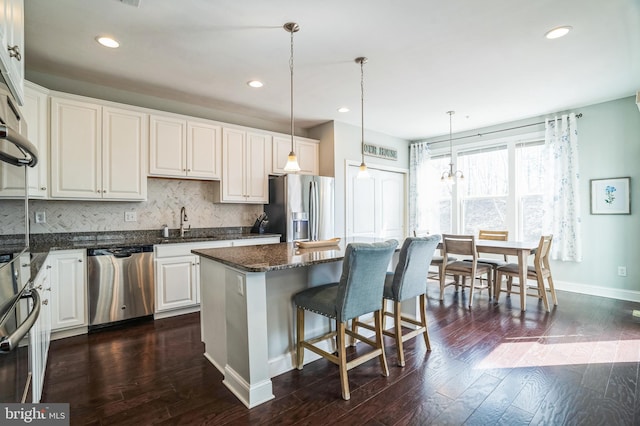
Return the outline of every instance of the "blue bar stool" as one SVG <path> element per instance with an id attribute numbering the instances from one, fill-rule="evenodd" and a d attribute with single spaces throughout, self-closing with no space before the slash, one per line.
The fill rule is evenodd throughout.
<path id="1" fill-rule="evenodd" d="M 342 392 L 342 398 L 346 400 L 350 399 L 347 371 L 375 357 L 379 357 L 383 375 L 388 377 L 388 369 L 385 356 L 382 333 L 382 298 L 387 267 L 398 244 L 397 240 L 389 240 L 384 242 L 374 243 L 352 243 L 347 245 L 343 262 L 343 269 L 339 282 L 312 287 L 294 295 L 294 302 L 297 307 L 296 329 L 297 369 L 303 369 L 304 349 L 309 349 L 339 366 Z M 304 330 L 305 311 L 310 311 L 336 320 L 336 330 L 305 341 Z M 373 311 L 376 331 L 374 340 L 355 334 L 347 327 L 347 321 Z M 373 350 L 347 361 L 345 335 L 348 335 L 372 346 Z M 336 338 L 337 355 L 328 352 L 315 345 L 319 342 Z"/>

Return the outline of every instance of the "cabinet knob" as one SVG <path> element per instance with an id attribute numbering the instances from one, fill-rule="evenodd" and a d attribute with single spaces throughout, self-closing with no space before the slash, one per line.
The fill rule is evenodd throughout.
<path id="1" fill-rule="evenodd" d="M 101 192 L 106 193 L 107 193 L 107 190 L 104 190 Z"/>
<path id="2" fill-rule="evenodd" d="M 82 263 L 84 261 L 82 259 L 78 259 L 78 262 Z"/>
<path id="3" fill-rule="evenodd" d="M 48 299 L 46 299 L 42 301 L 43 306 L 44 305 L 48 305 Z"/>
<path id="4" fill-rule="evenodd" d="M 40 189 L 44 191 L 44 190 L 48 189 L 45 187 L 41 187 Z"/>
<path id="5" fill-rule="evenodd" d="M 47 269 L 51 269 L 52 266 L 51 265 L 47 265 L 46 268 Z"/>
<path id="6" fill-rule="evenodd" d="M 191 172 L 191 169 L 187 169 L 188 172 Z"/>
<path id="7" fill-rule="evenodd" d="M 18 45 L 13 45 L 15 46 L 8 46 L 8 50 L 11 58 L 16 58 L 16 60 L 21 61 L 21 56 L 20 49 Z"/>

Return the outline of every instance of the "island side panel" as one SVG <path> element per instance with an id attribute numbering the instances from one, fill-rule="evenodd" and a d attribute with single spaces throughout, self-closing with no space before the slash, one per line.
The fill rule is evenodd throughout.
<path id="1" fill-rule="evenodd" d="M 226 292 L 225 277 L 225 266 L 217 262 L 201 257 L 200 258 L 200 285 L 201 307 L 200 317 L 201 319 L 201 339 L 205 346 L 205 356 L 220 372 L 224 374 L 224 369 L 227 363 L 227 352 L 226 303 L 225 296 Z"/>
<path id="2" fill-rule="evenodd" d="M 266 278 L 264 272 L 243 272 L 226 266 L 225 271 L 225 288 L 227 341 L 227 362 L 224 375 L 224 383 L 249 409 L 274 398 L 268 365 L 268 339 L 266 289 Z"/>
<path id="3" fill-rule="evenodd" d="M 267 308 L 269 373 L 272 378 L 295 368 L 296 340 L 295 316 L 296 308 L 292 297 L 297 293 L 310 287 L 339 281 L 342 268 L 342 260 L 328 263 L 267 272 Z M 331 320 L 323 316 L 311 313 L 305 313 L 305 330 L 306 336 L 315 336 L 323 334 L 330 330 Z M 305 364 L 321 358 L 320 356 L 310 351 L 305 351 Z M 320 345 L 326 350 L 333 351 L 333 341 L 327 341 Z"/>

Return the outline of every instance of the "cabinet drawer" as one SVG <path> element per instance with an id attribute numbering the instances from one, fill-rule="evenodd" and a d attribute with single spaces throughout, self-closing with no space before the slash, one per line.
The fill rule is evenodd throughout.
<path id="1" fill-rule="evenodd" d="M 155 258 L 161 258 L 179 256 L 191 255 L 191 250 L 196 249 L 201 249 L 225 247 L 232 247 L 232 240 L 226 240 L 224 241 L 210 241 L 185 243 L 181 243 L 161 245 L 155 245 Z"/>

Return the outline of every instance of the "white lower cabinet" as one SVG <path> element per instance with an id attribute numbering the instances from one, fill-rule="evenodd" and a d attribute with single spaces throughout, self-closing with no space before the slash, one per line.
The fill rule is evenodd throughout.
<path id="1" fill-rule="evenodd" d="M 51 294 L 50 298 L 51 308 L 51 331 L 83 327 L 87 327 L 88 323 L 87 308 L 86 261 L 86 250 L 63 250 L 50 252 L 48 258 L 51 268 Z"/>
<path id="2" fill-rule="evenodd" d="M 179 256 L 163 259 L 157 259 L 156 264 L 156 312 L 159 312 L 192 306 L 199 304 L 199 261 L 198 256 L 192 255 L 187 256 Z"/>
<path id="3" fill-rule="evenodd" d="M 40 298 L 40 312 L 36 323 L 29 332 L 30 346 L 30 362 L 32 374 L 32 403 L 39 403 L 41 398 L 46 370 L 51 334 L 51 281 L 49 260 L 47 259 L 41 268 L 34 281 L 33 288 L 38 291 Z"/>
<path id="4" fill-rule="evenodd" d="M 190 250 L 264 244 L 273 244 L 281 242 L 279 237 L 261 237 L 244 239 L 159 245 L 154 246 L 155 258 L 155 289 L 156 295 L 155 318 L 161 318 L 191 312 L 198 311 L 200 306 L 200 257 L 192 254 Z"/>

